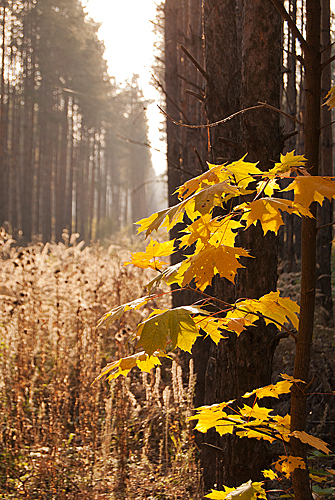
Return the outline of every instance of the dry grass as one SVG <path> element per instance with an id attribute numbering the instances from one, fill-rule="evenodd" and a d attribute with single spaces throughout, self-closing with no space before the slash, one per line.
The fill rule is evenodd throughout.
<path id="1" fill-rule="evenodd" d="M 142 295 L 144 285 L 150 278 L 147 272 L 121 266 L 128 256 L 121 245 L 111 245 L 108 251 L 100 247 L 87 247 L 64 234 L 64 244 L 39 244 L 18 250 L 3 230 L 0 236 L 0 398 L 0 499 L 57 499 L 201 499 L 199 480 L 191 429 L 186 420 L 192 406 L 194 379 L 192 368 L 188 376 L 189 385 L 184 386 L 180 367 L 174 362 L 172 368 L 167 365 L 146 376 L 134 373 L 129 379 L 119 378 L 110 388 L 105 381 L 90 385 L 105 363 L 127 353 L 126 338 L 136 323 L 154 304 L 150 304 L 144 313 L 130 314 L 109 326 L 96 331 L 95 326 L 99 318 L 110 308 Z"/>

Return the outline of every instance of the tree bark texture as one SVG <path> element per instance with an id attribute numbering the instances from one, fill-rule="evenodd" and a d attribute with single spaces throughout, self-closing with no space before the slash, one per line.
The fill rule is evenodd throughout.
<path id="1" fill-rule="evenodd" d="M 263 2 L 222 2 L 207 0 L 204 4 L 204 21 L 206 52 L 206 70 L 209 76 L 206 110 L 209 122 L 216 121 L 240 109 L 255 105 L 261 100 L 279 108 L 281 80 L 281 19 L 274 7 Z M 245 392 L 270 383 L 272 370 L 272 360 L 276 343 L 276 333 L 274 328 L 266 328 L 261 322 L 257 328 L 249 329 L 238 338 L 233 336 L 212 348 L 207 366 L 205 400 L 207 404 L 239 397 Z M 242 119 L 215 128 L 212 134 L 212 157 L 218 162 L 248 153 L 248 161 L 260 161 L 260 168 L 267 169 L 272 166 L 271 160 L 277 160 L 282 147 L 278 115 L 266 110 L 256 110 L 244 115 Z M 205 445 L 203 453 L 204 481 L 206 490 L 216 484 L 219 488 L 223 485 L 236 486 L 250 479 L 259 480 L 259 470 L 266 465 L 267 453 L 264 446 L 251 440 L 228 437 L 220 438 L 214 434 L 206 436 L 206 441 L 222 451 Z M 249 249 L 255 259 L 245 259 L 243 263 L 247 268 L 238 274 L 235 291 L 220 280 L 215 286 L 215 293 L 225 300 L 234 302 L 234 297 L 258 298 L 276 288 L 277 272 L 277 239 L 271 235 L 264 237 L 260 228 L 256 227 L 240 235 L 238 245 Z M 229 141 L 221 141 L 221 136 L 237 143 L 233 150 Z"/>

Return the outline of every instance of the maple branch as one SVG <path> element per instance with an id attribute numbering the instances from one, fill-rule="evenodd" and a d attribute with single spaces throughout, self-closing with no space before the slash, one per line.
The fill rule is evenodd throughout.
<path id="1" fill-rule="evenodd" d="M 186 93 L 194 97 L 201 102 L 203 102 L 205 101 L 205 97 L 202 95 L 190 89 L 186 89 L 185 92 Z"/>
<path id="2" fill-rule="evenodd" d="M 222 300 L 212 296 L 198 289 L 193 288 L 189 285 L 187 285 L 183 288 L 189 290 L 196 292 L 203 296 L 207 298 L 223 304 L 223 305 L 232 309 L 235 307 L 233 305 Z"/>
<path id="3" fill-rule="evenodd" d="M 293 121 L 298 124 L 302 126 L 305 124 L 294 117 L 283 111 L 277 108 L 266 103 L 260 102 L 259 100 L 259 104 L 261 104 L 265 107 L 272 110 L 277 112 L 285 116 Z"/>
<path id="4" fill-rule="evenodd" d="M 120 139 L 126 142 L 126 143 L 138 145 L 147 147 L 157 152 L 159 152 L 165 155 L 166 155 L 166 153 L 152 146 L 151 145 L 149 142 L 142 142 L 131 139 L 128 138 L 118 133 L 114 134 Z"/>
<path id="5" fill-rule="evenodd" d="M 261 313 L 255 312 L 254 311 L 252 312 L 241 309 L 238 310 L 244 313 L 251 314 L 257 316 L 261 319 L 267 319 L 276 324 L 282 328 L 293 338 L 296 343 L 297 339 L 297 338 L 293 332 L 291 331 L 284 325 L 272 318 L 265 315 Z"/>
<path id="6" fill-rule="evenodd" d="M 288 24 L 293 36 L 298 39 L 304 51 L 310 51 L 310 47 L 303 36 L 299 29 L 297 28 L 296 24 L 293 20 L 281 1 L 282 0 L 271 0 L 273 4 L 281 16 Z"/>

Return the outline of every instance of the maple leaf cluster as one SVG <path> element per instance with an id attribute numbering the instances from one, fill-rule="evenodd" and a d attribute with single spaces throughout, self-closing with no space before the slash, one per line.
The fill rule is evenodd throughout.
<path id="1" fill-rule="evenodd" d="M 289 298 L 281 297 L 279 291 L 269 293 L 258 299 L 243 299 L 231 304 L 221 301 L 219 314 L 210 313 L 206 307 L 207 301 L 214 298 L 206 294 L 206 288 L 211 285 L 214 276 L 218 275 L 234 282 L 238 269 L 244 267 L 240 262 L 241 257 L 253 258 L 249 251 L 235 245 L 237 234 L 258 223 L 265 234 L 270 231 L 276 234 L 283 223 L 282 213 L 286 213 L 300 217 L 312 217 L 309 206 L 314 202 L 322 204 L 325 198 L 329 200 L 335 197 L 335 183 L 333 179 L 309 175 L 305 167 L 306 158 L 293 152 L 280 156 L 280 161 L 265 173 L 254 163 L 247 162 L 245 157 L 229 164 L 219 165 L 208 164 L 208 171 L 188 181 L 177 189 L 179 203 L 139 221 L 138 233 L 145 232 L 146 238 L 162 227 L 169 231 L 180 222 L 189 221 L 177 238 L 161 243 L 151 238 L 145 252 L 134 252 L 127 264 L 156 270 L 159 274 L 147 285 L 148 295 L 113 309 L 105 314 L 99 322 L 98 326 L 120 318 L 125 312 L 145 306 L 150 301 L 159 297 L 159 286 L 162 281 L 184 288 L 191 286 L 196 288 L 203 297 L 203 305 L 178 307 L 170 310 L 153 309 L 149 317 L 139 324 L 129 339 L 136 342 L 136 352 L 132 355 L 113 362 L 106 366 L 98 378 L 107 376 L 109 380 L 128 373 L 134 366 L 148 372 L 155 366 L 160 364 L 160 358 L 168 356 L 170 351 L 177 348 L 190 352 L 194 343 L 199 336 L 208 336 L 217 344 L 228 335 L 241 335 L 245 329 L 261 319 L 267 324 L 271 323 L 284 330 L 294 337 L 293 329 L 298 329 L 299 319 L 299 305 Z M 252 406 L 246 405 L 236 409 L 233 401 L 200 408 L 190 420 L 197 420 L 196 429 L 203 433 L 213 428 L 221 435 L 234 433 L 238 436 L 286 443 L 295 438 L 329 454 L 326 443 L 304 432 L 290 430 L 290 416 L 274 415 L 272 410 L 258 405 L 258 400 L 267 397 L 277 397 L 289 392 L 293 384 L 303 382 L 283 374 L 284 379 L 276 384 L 257 389 L 244 395 L 245 398 L 255 397 Z M 262 485 L 251 481 L 237 488 L 227 488 L 222 492 L 213 491 L 206 497 L 215 499 L 228 498 L 266 498 Z M 302 458 L 283 455 L 273 465 L 276 471 L 263 471 L 265 478 L 276 479 L 279 474 L 288 477 L 295 468 L 305 468 Z M 172 266 L 164 259 L 178 250 L 184 251 L 186 257 L 181 263 Z M 216 206 L 224 206 L 226 215 L 215 217 L 213 211 Z M 277 193 L 293 191 L 293 200 L 281 199 Z M 327 104 L 333 105 L 335 92 L 332 88 Z M 280 181 L 286 178 L 286 187 L 282 190 Z"/>

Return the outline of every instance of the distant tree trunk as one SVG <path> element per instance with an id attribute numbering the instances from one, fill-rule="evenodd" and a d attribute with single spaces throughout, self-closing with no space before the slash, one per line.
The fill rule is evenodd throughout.
<path id="1" fill-rule="evenodd" d="M 6 25 L 6 13 L 7 1 L 2 0 L 1 5 L 1 13 L 2 17 L 1 24 L 1 53 L 0 84 L 1 88 L 0 107 L 0 227 L 8 217 L 7 208 L 7 191 L 8 181 L 7 177 L 6 146 L 5 135 L 6 137 L 6 127 L 5 104 L 5 80 L 4 76 L 5 68 L 5 61 L 6 39 L 5 35 Z"/>
<path id="2" fill-rule="evenodd" d="M 331 260 L 332 238 L 333 202 L 325 200 L 322 207 L 318 207 L 318 226 L 326 226 L 318 231 L 317 240 L 317 275 L 316 298 L 319 315 L 319 322 L 324 325 L 330 327 L 334 327 L 331 279 Z M 330 177 L 333 175 L 332 132 L 332 127 L 329 126 L 321 130 L 320 167 L 320 175 Z M 321 46 L 324 51 L 324 59 L 331 57 L 330 21 L 330 0 L 322 0 L 321 5 Z M 324 98 L 331 86 L 331 65 L 329 65 L 322 71 L 321 90 L 321 97 Z M 325 125 L 331 121 L 330 113 L 327 107 L 323 105 L 321 113 L 321 125 Z"/>

